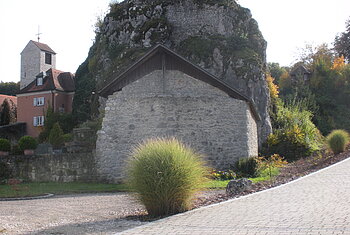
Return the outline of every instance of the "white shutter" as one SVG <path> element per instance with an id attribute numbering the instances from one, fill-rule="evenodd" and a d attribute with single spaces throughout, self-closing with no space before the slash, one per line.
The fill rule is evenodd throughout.
<path id="1" fill-rule="evenodd" d="M 42 120 L 42 126 L 44 126 L 44 116 L 41 116 Z"/>
<path id="2" fill-rule="evenodd" d="M 45 97 L 42 97 L 42 105 L 45 105 Z"/>
<path id="3" fill-rule="evenodd" d="M 37 126 L 37 117 L 33 117 L 33 126 Z"/>
<path id="4" fill-rule="evenodd" d="M 33 101 L 33 105 L 36 106 L 37 106 L 37 98 L 34 98 Z"/>

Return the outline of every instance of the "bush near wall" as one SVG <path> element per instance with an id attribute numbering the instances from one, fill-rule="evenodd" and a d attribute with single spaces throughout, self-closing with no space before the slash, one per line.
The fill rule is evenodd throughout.
<path id="1" fill-rule="evenodd" d="M 277 113 L 275 121 L 274 133 L 269 136 L 267 142 L 264 147 L 264 154 L 269 155 L 278 154 L 282 156 L 289 162 L 294 161 L 300 158 L 310 156 L 314 152 L 320 150 L 323 144 L 323 138 L 319 131 L 312 122 L 312 113 L 302 108 L 300 104 L 294 103 L 295 104 L 282 105 L 278 107 Z"/>
<path id="2" fill-rule="evenodd" d="M 191 200 L 194 194 L 205 180 L 204 176 L 207 170 L 199 156 L 190 149 L 175 139 L 157 139 L 155 140 L 150 140 L 138 146 L 134 151 L 128 165 L 128 178 L 131 188 L 138 192 L 140 200 L 145 206 L 149 214 L 154 216 L 167 215 L 185 211 L 191 209 Z"/>
<path id="3" fill-rule="evenodd" d="M 6 139 L 2 138 L 0 138 L 0 151 L 8 152 L 11 151 L 11 146 L 10 142 Z"/>
<path id="4" fill-rule="evenodd" d="M 19 139 L 18 144 L 20 148 L 22 151 L 28 149 L 34 150 L 36 149 L 38 144 L 36 140 L 36 139 L 32 138 L 34 137 L 28 136 L 24 136 Z"/>

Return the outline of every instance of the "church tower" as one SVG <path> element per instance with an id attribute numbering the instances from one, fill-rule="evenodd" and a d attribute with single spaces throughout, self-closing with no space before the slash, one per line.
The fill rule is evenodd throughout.
<path id="1" fill-rule="evenodd" d="M 48 45 L 38 42 L 33 41 L 31 40 L 26 46 L 21 53 L 21 70 L 20 89 L 22 89 L 29 85 L 33 80 L 35 80 L 37 75 L 42 72 L 45 72 L 51 68 L 56 69 L 56 54 Z"/>

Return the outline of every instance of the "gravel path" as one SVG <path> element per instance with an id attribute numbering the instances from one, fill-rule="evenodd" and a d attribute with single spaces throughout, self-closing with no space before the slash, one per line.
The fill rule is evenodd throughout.
<path id="1" fill-rule="evenodd" d="M 147 223 L 125 218 L 128 216 L 137 214 L 145 209 L 133 197 L 126 193 L 101 193 L 99 194 L 91 194 L 60 196 L 45 199 L 13 201 L 0 201 L 0 234 L 53 234 L 57 235 L 66 234 L 112 234 Z"/>

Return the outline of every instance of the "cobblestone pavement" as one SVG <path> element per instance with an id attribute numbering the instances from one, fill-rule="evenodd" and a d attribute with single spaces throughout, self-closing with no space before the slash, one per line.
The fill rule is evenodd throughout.
<path id="1" fill-rule="evenodd" d="M 232 234 L 236 235 L 253 234 L 328 234 L 350 234 L 350 158 L 344 161 L 325 169 L 280 187 L 232 200 L 223 203 L 202 208 L 173 216 L 135 228 L 123 232 L 120 234 L 189 234 L 193 235 L 198 234 L 202 235 L 207 234 Z"/>
<path id="2" fill-rule="evenodd" d="M 104 193 L 102 194 L 83 194 L 63 196 L 56 196 L 51 198 L 34 200 L 8 201 L 0 201 L 0 234 L 52 234 L 59 235 L 63 234 L 68 235 L 91 234 L 112 234 L 143 224 L 142 222 L 131 220 L 126 220 L 126 216 L 134 214 L 135 210 L 141 210 L 144 208 L 129 195 L 125 193 Z"/>

